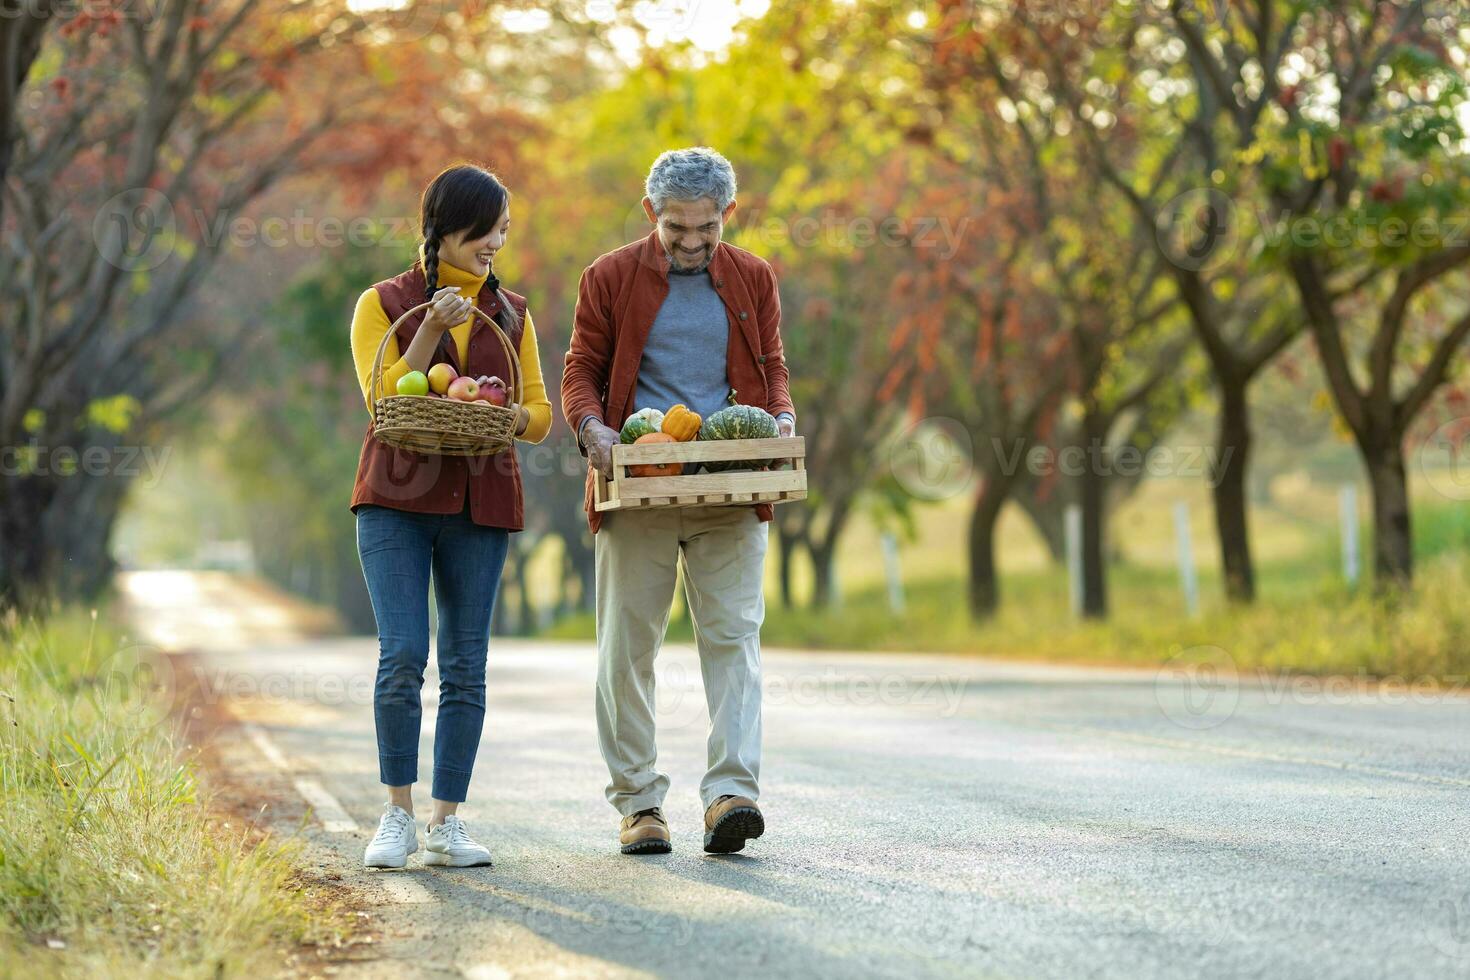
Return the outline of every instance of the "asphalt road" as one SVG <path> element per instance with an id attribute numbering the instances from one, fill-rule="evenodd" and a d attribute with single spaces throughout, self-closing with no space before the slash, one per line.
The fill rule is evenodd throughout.
<path id="1" fill-rule="evenodd" d="M 188 615 L 208 614 L 206 680 L 249 724 L 236 764 L 276 771 L 313 806 L 304 834 L 352 884 L 368 889 L 388 934 L 375 959 L 345 971 L 358 976 L 648 976 L 1353 977 L 1470 975 L 1470 702 L 1460 696 L 1341 685 L 1240 683 L 1208 672 L 1086 669 L 907 654 L 765 652 L 766 722 L 762 800 L 768 833 L 738 856 L 704 856 L 697 786 L 704 759 L 705 711 L 694 649 L 671 643 L 660 657 L 660 764 L 671 776 L 672 855 L 636 858 L 620 856 L 593 725 L 593 647 L 494 639 L 489 659 L 489 714 L 465 817 L 496 858 L 494 869 L 424 869 L 417 854 L 406 872 L 362 872 L 359 856 L 380 812 L 371 706 L 374 639 L 242 642 L 247 621 L 271 615 L 195 594 Z M 428 676 L 421 772 L 428 774 L 436 677 Z M 172 600 L 141 590 L 156 624 Z"/>

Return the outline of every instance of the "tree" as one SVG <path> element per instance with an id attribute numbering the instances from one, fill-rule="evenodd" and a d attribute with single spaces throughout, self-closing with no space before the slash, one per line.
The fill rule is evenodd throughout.
<path id="1" fill-rule="evenodd" d="M 1233 158 L 1250 168 L 1267 192 L 1274 255 L 1293 281 L 1335 404 L 1358 446 L 1372 487 L 1375 573 L 1379 589 L 1409 585 L 1413 566 L 1403 442 L 1415 420 L 1456 373 L 1470 330 L 1465 291 L 1470 252 L 1458 219 L 1470 202 L 1470 164 L 1463 149 L 1466 136 L 1456 111 L 1466 98 L 1461 5 L 1423 0 L 1361 0 L 1333 5 L 1269 2 L 1232 4 L 1212 21 L 1188 3 L 1173 0 L 1169 20 L 1186 45 L 1222 127 L 1238 149 Z"/>
<path id="2" fill-rule="evenodd" d="M 15 33 L 29 19 L 5 23 L 7 51 L 41 42 L 41 54 L 11 75 L 25 88 L 24 109 L 4 131 L 12 163 L 5 174 L 0 283 L 0 446 L 69 446 L 87 437 L 87 405 L 125 393 L 138 403 L 137 419 L 148 424 L 195 397 L 239 340 L 231 326 L 191 331 L 191 301 L 230 243 L 239 222 L 285 177 L 305 173 L 331 174 L 360 189 L 364 173 L 377 179 L 397 162 L 441 161 L 466 126 L 494 123 L 513 136 L 519 128 L 516 114 L 476 103 L 425 113 L 454 71 L 453 59 L 419 59 L 396 41 L 395 24 L 353 13 L 344 6 L 288 0 L 243 0 L 225 9 L 196 0 L 165 0 L 143 8 L 88 10 L 63 18 L 45 39 Z M 0 480 L 0 604 L 50 590 L 49 571 L 57 566 L 56 542 L 36 534 L 60 499 L 65 473 L 8 468 Z M 385 82 L 393 83 L 394 99 L 382 100 Z M 95 500 L 114 507 L 117 494 Z"/>
<path id="3" fill-rule="evenodd" d="M 998 369 L 1014 371 L 1030 355 L 1030 370 L 1042 379 L 1065 378 L 1075 426 L 1059 426 L 1056 419 L 1045 419 L 1049 432 L 1071 433 L 1087 462 L 1075 476 L 1076 498 L 1082 509 L 1083 610 L 1092 617 L 1106 614 L 1104 535 L 1107 511 L 1108 448 L 1118 422 L 1157 398 L 1158 390 L 1176 371 L 1184 345 L 1173 327 L 1176 302 L 1161 291 L 1162 262 L 1152 253 L 1152 229 L 1127 210 L 1110 206 L 1091 192 L 1069 115 L 1016 53 L 1060 43 L 1052 35 L 1028 34 L 1020 24 L 1004 22 L 964 4 L 942 5 L 940 23 L 914 43 L 927 46 L 926 67 L 910 98 L 935 109 L 945 121 L 943 129 L 918 128 L 911 137 L 1005 194 L 1012 203 L 1013 233 L 1030 239 L 1030 259 L 1044 264 L 1048 314 L 1055 332 L 1035 339 L 1031 350 L 1016 358 L 995 360 Z M 982 482 L 976 520 L 992 525 L 1000 507 L 993 494 L 1007 495 L 1016 488 L 1016 476 L 990 472 Z M 993 564 L 975 549 L 985 547 L 986 534 L 972 531 L 972 606 L 983 615 L 994 592 L 977 584 L 976 574 L 993 574 Z M 1065 372 L 1036 356 L 1038 351 L 1064 355 Z M 1046 417 L 1035 412 L 1015 415 L 1035 427 Z M 1034 429 L 1023 434 L 989 432 L 1013 440 L 1037 437 Z M 1043 381 L 1037 404 L 1047 404 L 1049 386 Z M 981 309 L 981 327 L 997 311 Z"/>
<path id="4" fill-rule="evenodd" d="M 1047 80 L 1045 91 L 1068 116 L 1068 127 L 1084 142 L 1086 173 L 1122 196 L 1142 226 L 1159 229 L 1152 239 L 1206 358 L 1218 399 L 1215 468 L 1211 486 L 1227 598 L 1246 603 L 1255 597 L 1255 576 L 1250 544 L 1247 487 L 1252 439 L 1248 392 L 1251 384 L 1299 333 L 1303 319 L 1297 306 L 1268 300 L 1281 289 L 1280 271 L 1259 259 L 1258 229 L 1251 229 L 1245 204 L 1255 189 L 1230 162 L 1230 148 L 1220 135 L 1220 117 L 1228 111 L 1209 82 L 1210 68 L 1199 47 L 1171 37 L 1171 26 L 1149 12 L 1097 7 L 1083 13 L 1069 30 L 1057 30 L 1057 19 L 1050 11 L 1019 11 L 1015 19 L 1032 41 L 1029 58 Z"/>

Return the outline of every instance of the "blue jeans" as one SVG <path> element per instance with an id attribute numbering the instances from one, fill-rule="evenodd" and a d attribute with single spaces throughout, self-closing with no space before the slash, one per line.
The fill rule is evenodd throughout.
<path id="1" fill-rule="evenodd" d="M 439 619 L 437 653 L 440 693 L 434 740 L 433 798 L 449 802 L 464 802 L 482 730 L 485 711 L 485 677 L 490 621 L 508 546 L 509 530 L 475 525 L 466 511 L 456 515 L 423 514 L 364 504 L 356 510 L 358 550 L 379 631 L 380 653 L 374 692 L 374 713 L 382 784 L 399 787 L 417 782 L 422 711 L 421 692 L 429 648 L 428 595 L 431 569 Z"/>

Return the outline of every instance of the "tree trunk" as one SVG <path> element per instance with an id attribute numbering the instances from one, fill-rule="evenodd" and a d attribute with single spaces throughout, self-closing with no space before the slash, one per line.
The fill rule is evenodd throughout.
<path id="1" fill-rule="evenodd" d="M 1220 381 L 1221 405 L 1217 444 L 1217 458 L 1212 467 L 1214 513 L 1221 554 L 1227 600 L 1236 603 L 1251 603 L 1255 597 L 1254 572 L 1248 530 L 1248 503 L 1247 486 L 1248 458 L 1252 440 L 1248 407 L 1246 383 L 1222 381 Z"/>
<path id="2" fill-rule="evenodd" d="M 1091 435 L 1084 449 L 1084 461 L 1078 478 L 1078 498 L 1081 510 L 1082 536 L 1082 611 L 1085 618 L 1105 619 L 1108 609 L 1106 586 L 1105 543 L 1104 526 L 1106 519 L 1106 477 L 1089 450 L 1103 446 L 1101 433 L 1107 428 L 1099 422 L 1084 425 L 1084 431 Z"/>
<path id="3" fill-rule="evenodd" d="M 565 551 L 575 571 L 579 585 L 578 608 L 583 611 L 592 611 L 595 607 L 595 553 L 591 535 L 578 513 L 578 526 L 569 533 L 562 536 Z"/>
<path id="4" fill-rule="evenodd" d="M 969 605 L 972 618 L 977 621 L 985 620 L 995 613 L 999 603 L 999 587 L 995 556 L 995 530 L 998 518 L 1009 491 L 1009 483 L 995 478 L 992 474 L 987 474 L 981 481 L 970 523 L 969 536 Z"/>
<path id="5" fill-rule="evenodd" d="M 50 592 L 46 580 L 46 543 L 42 528 L 47 508 L 56 490 L 54 480 L 38 476 L 0 476 L 0 608 L 29 608 L 43 603 Z"/>
<path id="6" fill-rule="evenodd" d="M 131 482 L 130 478 L 109 474 L 89 475 L 77 474 L 63 479 L 45 514 L 41 535 L 45 541 L 44 578 L 53 594 L 64 600 L 94 601 L 110 586 L 116 567 L 110 548 L 112 533 Z"/>
<path id="7" fill-rule="evenodd" d="M 30 70 L 39 54 L 44 34 L 54 12 L 50 0 L 0 0 L 0 183 L 7 175 L 16 138 L 15 127 L 20 94 Z"/>
<path id="8" fill-rule="evenodd" d="M 1408 588 L 1412 583 L 1413 562 L 1409 502 L 1405 469 L 1400 438 L 1390 438 L 1383 445 L 1364 449 L 1364 456 L 1373 495 L 1374 556 L 1375 562 L 1375 590 L 1380 594 Z"/>
<path id="9" fill-rule="evenodd" d="M 829 512 L 825 526 L 819 535 L 808 526 L 803 535 L 814 570 L 814 605 L 821 608 L 830 608 L 841 603 L 841 596 L 837 593 L 841 585 L 836 581 L 835 566 L 835 554 L 837 545 L 849 515 L 848 500 L 833 506 Z"/>
<path id="10" fill-rule="evenodd" d="M 814 581 L 813 606 L 822 609 L 831 608 L 835 599 L 834 592 L 833 574 L 835 535 L 829 534 L 822 542 L 810 538 L 807 542 L 807 548 L 813 565 Z"/>

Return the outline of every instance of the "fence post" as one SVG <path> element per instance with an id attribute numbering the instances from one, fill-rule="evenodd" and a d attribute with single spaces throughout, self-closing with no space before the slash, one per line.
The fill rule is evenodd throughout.
<path id="1" fill-rule="evenodd" d="M 1174 504 L 1173 513 L 1177 550 L 1177 560 L 1181 584 L 1184 593 L 1186 610 L 1191 617 L 1198 614 L 1199 604 L 1197 575 L 1193 558 L 1188 504 L 1182 500 Z"/>
<path id="2" fill-rule="evenodd" d="M 1356 586 L 1360 573 L 1356 487 L 1351 484 L 1345 484 L 1340 487 L 1339 498 L 1339 509 L 1341 533 L 1342 570 L 1345 579 L 1350 587 Z"/>
<path id="3" fill-rule="evenodd" d="M 897 615 L 905 611 L 905 598 L 903 589 L 896 536 L 891 532 L 885 532 L 880 536 L 887 582 L 888 600 L 890 611 Z"/>
<path id="4" fill-rule="evenodd" d="M 1074 616 L 1080 616 L 1082 612 L 1082 558 L 1081 554 L 1082 516 L 1080 505 L 1074 503 L 1066 506 L 1064 513 L 1064 532 L 1066 565 L 1068 572 L 1070 608 Z"/>

